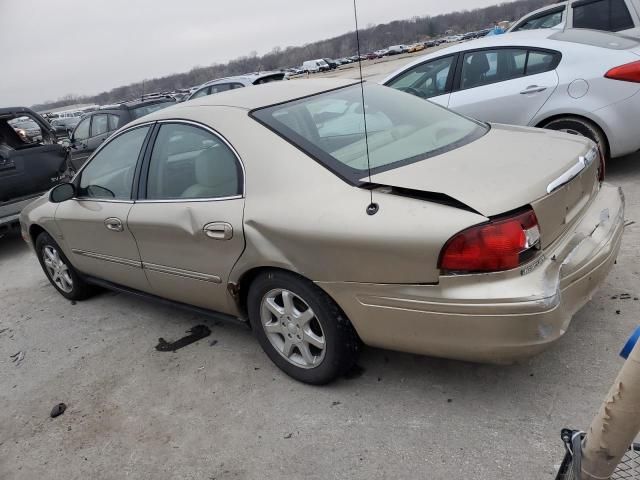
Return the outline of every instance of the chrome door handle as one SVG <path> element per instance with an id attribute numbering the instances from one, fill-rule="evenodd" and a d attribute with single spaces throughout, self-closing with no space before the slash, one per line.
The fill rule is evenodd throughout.
<path id="1" fill-rule="evenodd" d="M 233 236 L 233 227 L 229 223 L 225 222 L 213 222 L 204 226 L 203 228 L 205 235 L 209 238 L 217 240 L 230 240 Z"/>
<path id="2" fill-rule="evenodd" d="M 520 92 L 520 94 L 525 94 L 538 93 L 546 90 L 547 88 L 548 87 L 534 85 L 530 85 L 525 89 Z"/>
<path id="3" fill-rule="evenodd" d="M 118 232 L 122 232 L 124 229 L 122 222 L 120 219 L 113 217 L 109 218 L 107 218 L 104 222 L 105 227 L 109 230 Z"/>

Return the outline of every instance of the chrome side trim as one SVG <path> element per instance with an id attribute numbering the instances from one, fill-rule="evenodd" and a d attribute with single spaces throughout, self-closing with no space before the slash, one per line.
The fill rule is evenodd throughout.
<path id="1" fill-rule="evenodd" d="M 191 198 L 177 199 L 146 200 L 136 200 L 135 204 L 143 204 L 166 203 L 188 203 L 205 202 L 228 201 L 226 200 L 242 199 L 244 195 L 236 195 L 232 196 L 225 197 L 207 198 L 201 198 L 195 199 Z"/>
<path id="2" fill-rule="evenodd" d="M 72 249 L 72 253 L 79 255 L 95 259 L 128 266 L 136 268 L 143 268 L 142 262 L 126 259 L 124 258 L 111 256 L 103 254 L 76 249 Z"/>
<path id="3" fill-rule="evenodd" d="M 547 193 L 551 193 L 569 182 L 592 164 L 597 156 L 598 151 L 596 147 L 594 147 L 584 156 L 580 156 L 575 164 L 550 183 L 547 187 Z"/>
<path id="4" fill-rule="evenodd" d="M 210 275 L 182 269 L 144 262 L 142 264 L 142 268 L 152 271 L 177 276 L 214 283 L 221 283 L 221 278 L 214 275 Z"/>

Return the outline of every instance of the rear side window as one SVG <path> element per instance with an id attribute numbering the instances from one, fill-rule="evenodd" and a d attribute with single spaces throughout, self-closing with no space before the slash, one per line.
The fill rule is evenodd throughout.
<path id="1" fill-rule="evenodd" d="M 152 151 L 147 182 L 147 199 L 204 199 L 232 197 L 242 193 L 242 177 L 241 168 L 235 155 L 222 140 L 210 132 L 198 127 L 177 123 L 168 123 L 161 126 Z"/>
<path id="2" fill-rule="evenodd" d="M 92 137 L 103 134 L 108 132 L 108 119 L 106 114 L 101 114 L 93 116 L 91 127 L 91 135 Z"/>
<path id="3" fill-rule="evenodd" d="M 192 99 L 194 99 L 202 97 L 209 95 L 209 87 L 207 87 L 197 91 L 191 98 Z"/>
<path id="4" fill-rule="evenodd" d="M 516 49 L 499 49 L 495 50 L 485 50 L 466 53 L 463 58 L 460 89 L 465 89 L 500 82 L 519 77 L 524 75 L 524 68 L 523 55 L 526 55 L 526 50 Z"/>
<path id="5" fill-rule="evenodd" d="M 541 51 L 530 51 L 528 56 L 526 70 L 526 75 L 534 75 L 552 70 L 556 68 L 559 58 L 559 54 Z"/>
<path id="6" fill-rule="evenodd" d="M 221 92 L 229 90 L 232 88 L 232 84 L 228 83 L 223 83 L 225 84 L 220 84 L 212 85 L 210 88 L 210 94 L 220 93 Z"/>
<path id="7" fill-rule="evenodd" d="M 584 0 L 573 3 L 573 26 L 576 28 L 582 28 L 609 31 L 618 31 L 633 28 L 634 26 L 633 21 L 624 0 Z"/>

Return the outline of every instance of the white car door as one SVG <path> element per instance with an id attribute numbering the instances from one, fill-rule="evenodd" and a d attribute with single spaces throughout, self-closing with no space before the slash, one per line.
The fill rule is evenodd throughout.
<path id="1" fill-rule="evenodd" d="M 549 98 L 560 83 L 555 69 L 561 57 L 559 52 L 534 49 L 524 48 L 499 48 L 478 50 L 464 53 L 461 58 L 454 90 L 451 95 L 448 107 L 463 114 L 483 121 L 521 125 L 527 125 Z"/>
<path id="2" fill-rule="evenodd" d="M 385 83 L 385 85 L 414 95 L 420 98 L 426 99 L 446 107 L 449 102 L 451 87 L 453 80 L 454 66 L 457 58 L 456 54 L 446 56 L 433 59 L 426 61 L 404 71 L 400 74 Z"/>

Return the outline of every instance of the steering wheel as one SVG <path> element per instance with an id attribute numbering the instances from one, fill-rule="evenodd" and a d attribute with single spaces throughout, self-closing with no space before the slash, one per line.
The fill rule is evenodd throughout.
<path id="1" fill-rule="evenodd" d="M 404 90 L 404 91 L 420 98 L 424 98 L 424 96 L 421 91 L 413 87 L 406 87 Z"/>

